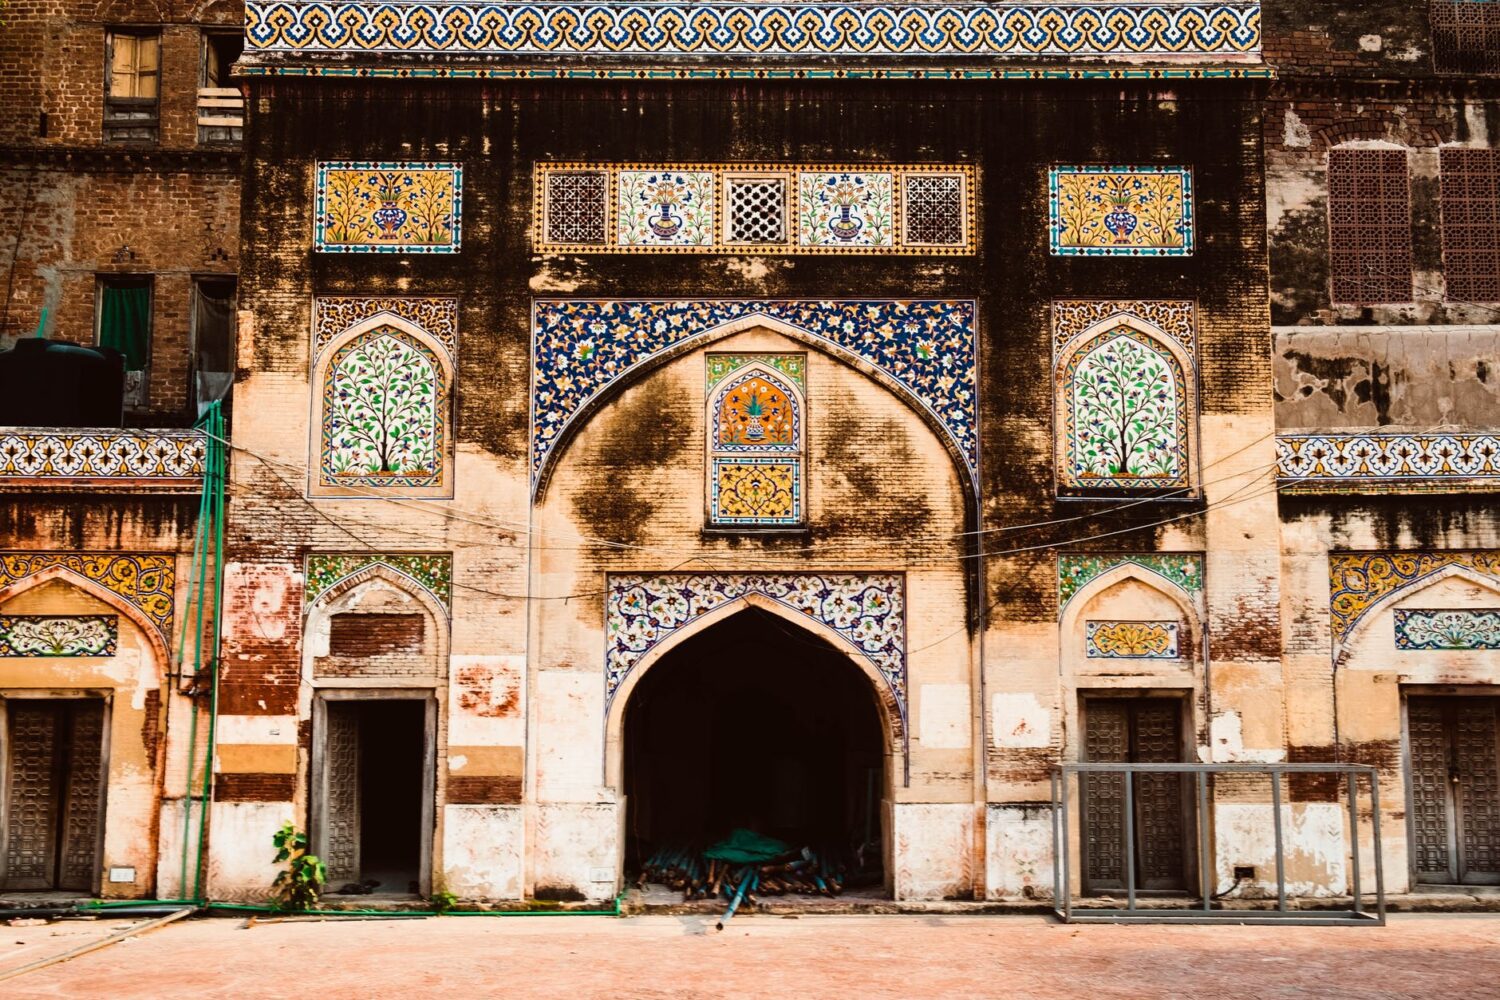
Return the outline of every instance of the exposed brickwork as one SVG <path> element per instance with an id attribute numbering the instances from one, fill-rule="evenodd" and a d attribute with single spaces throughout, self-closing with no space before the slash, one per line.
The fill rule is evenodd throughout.
<path id="1" fill-rule="evenodd" d="M 513 804 L 522 801 L 522 782 L 519 776 L 477 776 L 452 775 L 448 778 L 446 800 L 453 804 Z"/>
<path id="2" fill-rule="evenodd" d="M 224 802 L 291 802 L 294 793 L 295 775 L 268 773 L 222 773 L 217 776 L 214 786 L 214 799 Z"/>

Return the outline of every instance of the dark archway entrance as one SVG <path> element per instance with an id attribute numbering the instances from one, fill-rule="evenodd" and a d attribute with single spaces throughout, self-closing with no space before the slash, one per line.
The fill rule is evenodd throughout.
<path id="1" fill-rule="evenodd" d="M 851 885 L 878 891 L 884 883 L 882 822 L 886 751 L 880 712 L 870 680 L 840 651 L 816 635 L 760 609 L 746 609 L 684 642 L 651 667 L 631 694 L 624 721 L 624 781 L 627 798 L 627 867 L 633 872 L 653 852 L 665 847 L 706 847 L 738 827 L 822 852 L 844 852 L 851 862 Z"/>

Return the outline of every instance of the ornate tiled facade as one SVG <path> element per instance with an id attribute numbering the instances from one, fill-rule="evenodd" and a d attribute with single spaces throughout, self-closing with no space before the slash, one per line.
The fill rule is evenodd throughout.
<path id="1" fill-rule="evenodd" d="M 805 355 L 709 355 L 706 364 L 711 392 L 708 409 L 710 524 L 720 526 L 791 526 L 802 522 L 803 425 L 804 410 L 800 393 L 804 392 Z M 795 373 L 797 378 L 784 378 L 787 372 Z"/>
<path id="2" fill-rule="evenodd" d="M 849 573 L 825 574 L 707 574 L 609 575 L 607 583 L 605 674 L 607 704 L 636 665 L 647 653 L 701 616 L 751 594 L 760 595 L 828 627 L 849 641 L 877 670 L 899 707 L 904 730 L 907 692 L 905 585 L 903 574 Z"/>
<path id="3" fill-rule="evenodd" d="M 939 423 L 964 461 L 971 489 L 977 484 L 975 309 L 973 301 L 820 300 L 537 300 L 533 309 L 533 389 L 531 423 L 531 463 L 534 489 L 541 483 L 548 460 L 571 422 L 612 387 L 653 362 L 706 342 L 731 323 L 749 324 L 761 318 L 788 327 L 841 358 L 874 373 L 907 396 Z"/>
<path id="4" fill-rule="evenodd" d="M 118 617 L 113 615 L 70 616 L 20 615 L 0 615 L 0 657 L 92 657 L 115 656 L 118 644 Z"/>
<path id="5" fill-rule="evenodd" d="M 200 489 L 204 472 L 205 438 L 194 430 L 143 430 L 55 428 L 9 428 L 0 431 L 0 486 L 86 487 L 134 486 Z"/>
<path id="6" fill-rule="evenodd" d="M 792 526 L 800 524 L 803 518 L 801 495 L 801 461 L 797 459 L 745 456 L 732 458 L 712 458 L 710 522 L 723 526 Z"/>
<path id="7" fill-rule="evenodd" d="M 456 253 L 461 247 L 462 168 L 459 164 L 435 162 L 339 162 L 318 162 L 316 175 L 314 249 L 320 252 Z"/>
<path id="8" fill-rule="evenodd" d="M 1280 434 L 1277 439 L 1278 476 L 1283 490 L 1296 492 L 1500 491 L 1500 435 L 1463 433 L 1332 433 Z"/>
<path id="9" fill-rule="evenodd" d="M 1098 495 L 1139 490 L 1186 490 L 1192 486 L 1193 428 L 1196 417 L 1196 372 L 1183 365 L 1195 363 L 1194 306 L 1187 301 L 1064 301 L 1053 305 L 1057 425 L 1057 476 L 1060 495 Z"/>
<path id="10" fill-rule="evenodd" d="M 1191 553 L 1094 554 L 1088 553 L 1062 553 L 1058 557 L 1059 609 L 1065 607 L 1072 598 L 1092 581 L 1121 566 L 1132 565 L 1150 571 L 1177 588 L 1194 601 L 1202 597 L 1204 584 L 1202 554 Z"/>
<path id="11" fill-rule="evenodd" d="M 247 49 L 274 52 L 405 53 L 441 52 L 504 55 L 593 55 L 659 59 L 684 56 L 791 57 L 905 57 L 917 60 L 1031 56 L 1155 56 L 1172 59 L 1255 55 L 1260 49 L 1260 4 L 1234 1 L 1206 4 L 1100 2 L 1096 0 L 1044 3 L 850 3 L 845 0 L 804 2 L 710 3 L 640 2 L 586 4 L 571 2 L 504 3 L 486 0 L 451 3 L 399 0 L 385 3 L 252 0 L 246 6 Z"/>
<path id="12" fill-rule="evenodd" d="M 314 554 L 306 556 L 305 579 L 303 590 L 304 609 L 310 606 L 323 594 L 335 586 L 374 567 L 379 566 L 405 577 L 432 595 L 444 609 L 451 609 L 452 587 L 452 556 L 445 554 L 380 553 L 344 554 Z"/>
<path id="13" fill-rule="evenodd" d="M 1179 623 L 1174 621 L 1087 621 L 1086 626 L 1085 647 L 1088 658 L 1125 658 L 1174 659 L 1178 657 Z"/>
<path id="14" fill-rule="evenodd" d="M 1407 650 L 1500 650 L 1500 610 L 1475 610 L 1463 609 L 1441 610 L 1397 609 L 1394 613 L 1394 635 L 1396 648 Z"/>
<path id="15" fill-rule="evenodd" d="M 117 553 L 0 552 L 0 587 L 9 586 L 55 567 L 60 567 L 113 593 L 137 609 L 155 625 L 163 639 L 171 643 L 174 612 L 175 561 L 172 555 Z"/>
<path id="16" fill-rule="evenodd" d="M 313 313 L 313 358 L 317 359 L 337 337 L 362 322 L 384 314 L 407 321 L 433 338 L 454 358 L 457 353 L 458 325 L 458 299 L 449 297 L 328 296 L 315 298 Z"/>
<path id="17" fill-rule="evenodd" d="M 1053 255 L 1075 256 L 1185 256 L 1193 253 L 1195 241 L 1194 203 L 1191 171 L 1182 167 L 1124 166 L 1055 166 L 1049 172 L 1050 248 Z"/>
<path id="18" fill-rule="evenodd" d="M 762 253 L 872 253 L 961 254 L 974 252 L 974 179 L 971 167 L 951 165 L 634 164 L 538 163 L 534 183 L 534 234 L 539 252 L 602 253 L 659 252 L 742 253 L 751 248 Z"/>
<path id="19" fill-rule="evenodd" d="M 1395 592 L 1425 581 L 1450 568 L 1456 568 L 1500 582 L 1500 551 L 1444 551 L 1440 552 L 1329 553 L 1331 630 L 1336 648 L 1343 644 L 1374 605 Z"/>

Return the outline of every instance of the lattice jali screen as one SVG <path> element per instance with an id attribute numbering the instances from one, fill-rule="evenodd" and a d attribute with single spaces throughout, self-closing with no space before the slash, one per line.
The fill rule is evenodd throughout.
<path id="1" fill-rule="evenodd" d="M 1492 0 L 1431 0 L 1430 11 L 1435 68 L 1440 72 L 1475 74 L 1500 74 L 1500 4 Z"/>
<path id="2" fill-rule="evenodd" d="M 1331 293 L 1333 302 L 1358 305 L 1412 301 L 1412 239 L 1407 151 L 1400 149 L 1339 149 L 1329 151 L 1328 169 Z"/>
<path id="3" fill-rule="evenodd" d="M 1440 151 L 1442 223 L 1442 247 L 1448 300 L 1453 301 L 1500 302 L 1500 149 L 1445 148 Z"/>

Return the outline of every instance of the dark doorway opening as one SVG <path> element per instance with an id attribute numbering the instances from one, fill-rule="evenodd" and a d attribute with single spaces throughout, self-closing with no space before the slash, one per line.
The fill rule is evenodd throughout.
<path id="1" fill-rule="evenodd" d="M 104 701 L 97 699 L 14 699 L 7 702 L 5 852 L 4 889 L 11 891 L 65 890 L 93 893 L 97 876 L 103 797 L 103 767 Z"/>
<path id="2" fill-rule="evenodd" d="M 1500 697 L 1412 697 L 1408 700 L 1408 730 L 1411 770 L 1413 862 L 1418 883 L 1486 885 L 1500 884 L 1500 719 Z"/>
<path id="3" fill-rule="evenodd" d="M 1084 889 L 1088 894 L 1125 891 L 1127 850 L 1133 855 L 1136 887 L 1140 891 L 1178 893 L 1192 884 L 1186 843 L 1193 824 L 1183 774 L 1137 773 L 1133 779 L 1131 802 L 1131 843 L 1126 843 L 1125 776 L 1120 774 L 1090 774 L 1081 776 Z M 1083 700 L 1085 762 L 1176 763 L 1186 760 L 1183 729 L 1184 702 L 1179 698 L 1093 697 Z"/>
<path id="4" fill-rule="evenodd" d="M 413 699 L 374 699 L 366 700 L 331 700 L 324 703 L 321 829 L 318 846 L 327 867 L 329 890 L 336 893 L 420 894 L 427 809 L 427 702 Z"/>
<path id="5" fill-rule="evenodd" d="M 846 852 L 863 868 L 857 883 L 877 887 L 883 884 L 882 800 L 885 786 L 885 753 L 880 712 L 868 678 L 842 653 L 817 636 L 771 614 L 753 608 L 737 614 L 683 643 L 651 668 L 632 693 L 624 721 L 624 775 L 628 806 L 627 868 L 633 871 L 655 850 L 676 845 L 707 847 L 737 828 L 751 829 L 799 848 Z"/>

